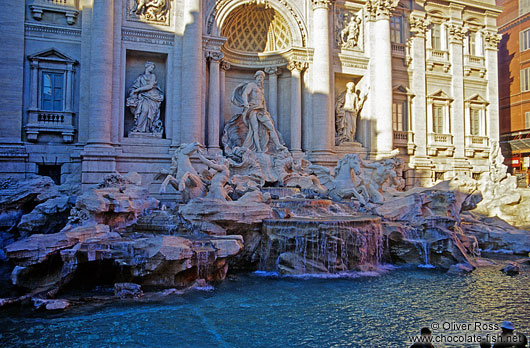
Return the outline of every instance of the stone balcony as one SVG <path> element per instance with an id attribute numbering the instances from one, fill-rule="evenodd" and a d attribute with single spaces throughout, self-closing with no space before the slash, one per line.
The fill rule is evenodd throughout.
<path id="1" fill-rule="evenodd" d="M 73 112 L 29 110 L 28 113 L 28 122 L 25 127 L 25 130 L 28 141 L 36 142 L 40 133 L 56 133 L 61 134 L 64 143 L 72 143 L 75 131 L 74 122 L 75 112 Z"/>
<path id="2" fill-rule="evenodd" d="M 471 135 L 467 135 L 465 139 L 465 155 L 469 157 L 475 157 L 479 156 L 485 158 L 487 158 L 489 154 L 489 149 L 490 147 L 489 142 L 489 138 L 486 136 Z"/>
<path id="3" fill-rule="evenodd" d="M 486 73 L 485 62 L 485 58 L 480 56 L 475 56 L 466 54 L 465 56 L 464 54 L 464 72 L 465 76 L 470 76 L 472 72 L 473 71 L 477 71 L 480 77 L 482 78 L 484 77 Z"/>
<path id="4" fill-rule="evenodd" d="M 436 156 L 443 153 L 447 156 L 452 156 L 454 152 L 453 138 L 453 134 L 433 133 L 429 133 L 428 138 L 427 151 L 429 156 Z"/>
<path id="5" fill-rule="evenodd" d="M 393 133 L 393 143 L 394 147 L 406 147 L 407 149 L 407 154 L 412 155 L 413 155 L 415 150 L 416 146 L 414 143 L 414 133 L 410 131 L 400 131 L 394 130 Z"/>
<path id="6" fill-rule="evenodd" d="M 448 72 L 451 66 L 449 59 L 449 52 L 445 50 L 441 50 L 428 48 L 427 51 L 426 65 L 427 69 L 432 71 L 437 64 L 442 67 L 444 72 Z"/>
<path id="7" fill-rule="evenodd" d="M 393 43 L 392 41 L 391 45 L 392 53 L 393 56 L 400 57 L 405 57 L 406 51 L 406 45 L 401 43 Z"/>

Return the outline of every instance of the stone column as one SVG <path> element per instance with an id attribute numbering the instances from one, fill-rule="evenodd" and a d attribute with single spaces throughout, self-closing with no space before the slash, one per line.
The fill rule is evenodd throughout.
<path id="1" fill-rule="evenodd" d="M 312 34 L 313 38 L 314 53 L 313 60 L 313 79 L 312 83 L 313 91 L 313 138 L 311 160 L 318 164 L 332 164 L 330 157 L 334 152 L 333 136 L 334 126 L 334 116 L 331 110 L 330 97 L 331 99 L 331 58 L 329 24 L 329 8 L 332 2 L 328 0 L 312 0 L 313 10 L 313 30 Z"/>
<path id="2" fill-rule="evenodd" d="M 208 106 L 208 151 L 214 154 L 218 154 L 221 152 L 219 139 L 220 117 L 220 61 L 224 55 L 218 51 L 209 51 L 207 54 L 210 69 L 209 72 Z"/>
<path id="3" fill-rule="evenodd" d="M 95 145 L 110 146 L 110 141 L 112 114 L 113 56 L 113 38 L 114 0 L 94 0 L 92 24 L 91 50 L 90 67 L 91 72 L 90 77 L 90 105 L 89 134 L 88 145 Z"/>
<path id="4" fill-rule="evenodd" d="M 489 137 L 490 141 L 499 141 L 499 124 L 498 81 L 498 76 L 497 71 L 498 67 L 497 58 L 498 44 L 501 39 L 501 35 L 496 33 L 496 29 L 492 29 L 489 31 L 484 32 L 485 50 L 485 59 L 487 74 L 488 85 L 487 88 L 487 96 L 489 104 L 487 108 L 487 134 Z"/>
<path id="5" fill-rule="evenodd" d="M 201 122 L 202 104 L 202 63 L 203 59 L 202 52 L 202 0 L 184 0 L 184 35 L 182 39 L 182 84 L 181 88 L 182 92 L 181 109 L 181 140 L 184 144 L 202 140 L 202 126 Z"/>
<path id="6" fill-rule="evenodd" d="M 373 84 L 371 91 L 377 95 L 371 97 L 371 111 L 377 113 L 375 121 L 376 139 L 376 156 L 387 155 L 392 150 L 393 144 L 392 115 L 392 64 L 390 34 L 390 19 L 391 11 L 398 5 L 398 0 L 376 0 L 368 3 L 367 8 L 370 20 L 374 21 L 371 48 L 370 68 Z"/>
<path id="7" fill-rule="evenodd" d="M 221 140 L 223 132 L 225 123 L 224 119 L 226 110 L 225 109 L 226 87 L 226 71 L 230 69 L 230 64 L 223 60 L 220 65 L 220 124 L 219 135 Z"/>
<path id="8" fill-rule="evenodd" d="M 269 87 L 268 106 L 268 110 L 272 117 L 276 127 L 278 125 L 277 114 L 278 114 L 277 99 L 277 87 L 278 83 L 277 78 L 281 73 L 280 68 L 276 67 L 268 67 L 263 70 L 267 73 L 269 77 Z"/>
<path id="9" fill-rule="evenodd" d="M 301 72 L 307 67 L 307 63 L 301 61 L 291 60 L 287 68 L 291 71 L 291 114 L 290 133 L 291 151 L 296 157 L 296 154 L 301 154 L 302 150 L 301 134 L 302 132 L 302 120 L 301 77 Z"/>
<path id="10" fill-rule="evenodd" d="M 411 89 L 415 96 L 412 101 L 412 124 L 410 125 L 415 146 L 413 159 L 414 169 L 411 180 L 407 184 L 413 186 L 426 186 L 432 184 L 431 175 L 432 162 L 427 156 L 427 124 L 426 119 L 427 115 L 426 94 L 426 75 L 425 77 L 426 66 L 425 62 L 426 56 L 426 33 L 429 22 L 424 13 L 413 13 L 410 17 L 409 21 L 411 30 L 413 34 L 411 38 L 411 53 L 410 62 L 412 69 Z"/>
<path id="11" fill-rule="evenodd" d="M 72 111 L 72 87 L 73 89 L 72 82 L 72 76 L 73 66 L 71 63 L 67 65 L 66 79 L 65 104 L 65 111 L 70 112 L 68 111 Z"/>
<path id="12" fill-rule="evenodd" d="M 114 16 L 115 4 L 114 0 L 94 0 L 92 22 L 90 66 L 90 75 L 89 118 L 88 122 L 89 130 L 89 138 L 82 154 L 82 178 L 83 190 L 91 187 L 101 181 L 106 174 L 116 172 L 116 153 L 111 144 L 111 135 L 113 123 L 113 76 L 114 56 Z"/>
<path id="13" fill-rule="evenodd" d="M 39 83 L 38 78 L 38 69 L 39 63 L 36 61 L 31 61 L 30 66 L 31 64 L 31 80 L 30 84 L 31 88 L 30 94 L 31 92 L 30 99 L 30 109 L 37 109 L 38 105 L 38 92 L 39 88 L 38 83 Z"/>
<path id="14" fill-rule="evenodd" d="M 470 175 L 471 164 L 466 160 L 465 153 L 465 114 L 464 91 L 464 72 L 463 59 L 464 49 L 463 45 L 464 39 L 467 29 L 463 27 L 462 23 L 458 22 L 452 22 L 447 26 L 449 43 L 449 51 L 452 74 L 451 94 L 454 99 L 450 108 L 450 130 L 453 135 L 453 144 L 455 148 L 454 152 L 453 167 L 453 174 L 464 173 Z"/>

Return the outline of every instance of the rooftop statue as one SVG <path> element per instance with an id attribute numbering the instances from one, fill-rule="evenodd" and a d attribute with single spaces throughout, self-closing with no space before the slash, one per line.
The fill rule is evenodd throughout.
<path id="1" fill-rule="evenodd" d="M 139 75 L 132 85 L 129 90 L 129 96 L 126 101 L 126 104 L 130 109 L 134 116 L 135 125 L 130 132 L 141 133 L 162 134 L 163 130 L 162 122 L 160 119 L 160 106 L 165 96 L 158 86 L 156 76 L 153 72 L 155 68 L 155 64 L 149 61 L 145 63 L 145 70 L 143 74 Z"/>

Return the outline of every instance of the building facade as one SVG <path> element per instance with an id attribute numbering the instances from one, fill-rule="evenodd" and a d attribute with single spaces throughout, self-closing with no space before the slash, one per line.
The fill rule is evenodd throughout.
<path id="1" fill-rule="evenodd" d="M 523 0 L 502 1 L 498 0 L 498 5 L 503 6 L 504 10 L 499 16 L 497 21 L 502 38 L 499 47 L 499 103 L 501 143 L 506 159 L 506 165 L 511 169 L 512 173 L 518 176 L 520 184 L 527 184 L 527 172 L 530 166 L 530 42 L 530 2 Z"/>
<path id="2" fill-rule="evenodd" d="M 28 0 L 5 3 L 1 16 L 4 45 L 0 77 L 5 87 L 1 112 L 0 149 L 1 176 L 25 177 L 32 172 L 53 176 L 58 182 L 69 173 L 81 173 L 81 182 L 87 187 L 98 182 L 105 173 L 137 171 L 156 193 L 155 174 L 170 164 L 172 149 L 183 143 L 198 141 L 217 154 L 223 147 L 223 126 L 241 109 L 231 102 L 233 90 L 260 70 L 266 72 L 265 95 L 268 109 L 285 144 L 296 157 L 306 155 L 312 162 L 332 166 L 344 153 L 365 153 L 371 158 L 384 158 L 397 148 L 406 165 L 405 173 L 408 185 L 428 185 L 462 172 L 472 176 L 488 170 L 488 155 L 491 143 L 498 140 L 497 17 L 501 11 L 492 0 L 470 1 L 360 0 L 356 1 L 262 0 L 176 0 L 154 1 L 128 0 Z"/>

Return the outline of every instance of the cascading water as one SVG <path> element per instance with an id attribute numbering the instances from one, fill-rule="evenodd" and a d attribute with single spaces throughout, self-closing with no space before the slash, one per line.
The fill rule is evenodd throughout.
<path id="1" fill-rule="evenodd" d="M 260 248 L 260 259 L 259 266 L 261 271 L 275 271 L 283 274 L 336 273 L 359 269 L 369 265 L 374 267 L 380 263 L 383 251 L 383 235 L 379 217 L 359 215 L 355 217 L 349 216 L 321 218 L 302 218 L 270 220 L 265 220 L 262 231 L 264 236 Z"/>

